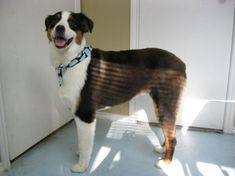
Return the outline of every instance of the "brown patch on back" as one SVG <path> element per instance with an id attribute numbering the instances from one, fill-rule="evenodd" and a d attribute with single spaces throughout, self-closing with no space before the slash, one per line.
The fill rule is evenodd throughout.
<path id="1" fill-rule="evenodd" d="M 76 38 L 75 39 L 76 43 L 80 45 L 82 41 L 83 36 L 81 31 L 77 31 L 76 34 Z"/>

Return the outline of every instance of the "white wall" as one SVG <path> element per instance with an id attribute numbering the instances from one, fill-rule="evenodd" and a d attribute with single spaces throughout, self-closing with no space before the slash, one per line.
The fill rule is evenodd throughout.
<path id="1" fill-rule="evenodd" d="M 0 32 L 1 36 L 0 45 L 0 79 L 2 87 L 3 99 L 5 114 L 8 141 L 9 145 L 10 158 L 13 159 L 27 149 L 59 127 L 71 119 L 71 118 L 63 108 L 57 96 L 56 83 L 56 78 L 54 72 L 50 66 L 48 51 L 48 42 L 46 35 L 44 21 L 46 16 L 59 10 L 69 10 L 74 11 L 75 5 L 79 7 L 79 0 L 52 0 L 48 1 L 34 0 L 22 0 L 18 1 L 14 0 L 1 0 L 0 11 L 0 19 L 1 23 Z"/>

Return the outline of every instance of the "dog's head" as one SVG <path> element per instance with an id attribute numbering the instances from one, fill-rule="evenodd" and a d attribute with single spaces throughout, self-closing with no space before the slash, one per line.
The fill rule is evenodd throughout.
<path id="1" fill-rule="evenodd" d="M 54 14 L 55 15 L 50 15 L 45 19 L 45 23 L 47 35 L 48 38 L 50 43 L 58 49 L 61 50 L 65 49 L 70 47 L 71 45 L 76 44 L 80 45 L 82 41 L 83 35 L 84 33 L 88 32 L 92 32 L 93 26 L 93 22 L 87 17 L 84 14 L 80 13 L 76 13 L 64 11 L 62 11 Z"/>

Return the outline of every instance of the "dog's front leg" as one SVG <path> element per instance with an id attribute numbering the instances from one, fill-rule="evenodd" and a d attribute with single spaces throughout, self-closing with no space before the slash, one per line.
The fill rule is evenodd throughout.
<path id="1" fill-rule="evenodd" d="M 87 123 L 83 121 L 78 117 L 75 117 L 76 126 L 77 126 L 78 145 L 78 151 L 79 159 L 78 163 L 72 166 L 71 170 L 74 172 L 83 172 L 87 169 L 89 164 L 93 146 L 93 144 L 95 133 L 96 120 L 90 123 Z"/>

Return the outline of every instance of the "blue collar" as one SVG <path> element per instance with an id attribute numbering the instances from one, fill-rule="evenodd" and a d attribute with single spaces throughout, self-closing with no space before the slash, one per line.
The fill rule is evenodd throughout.
<path id="1" fill-rule="evenodd" d="M 58 78 L 59 87 L 60 86 L 64 85 L 63 84 L 63 76 L 68 68 L 72 68 L 73 67 L 82 61 L 90 55 L 91 55 L 92 48 L 90 47 L 84 47 L 82 51 L 79 53 L 78 54 L 75 58 L 70 61 L 67 65 L 61 64 L 56 68 L 58 75 L 59 80 Z"/>

